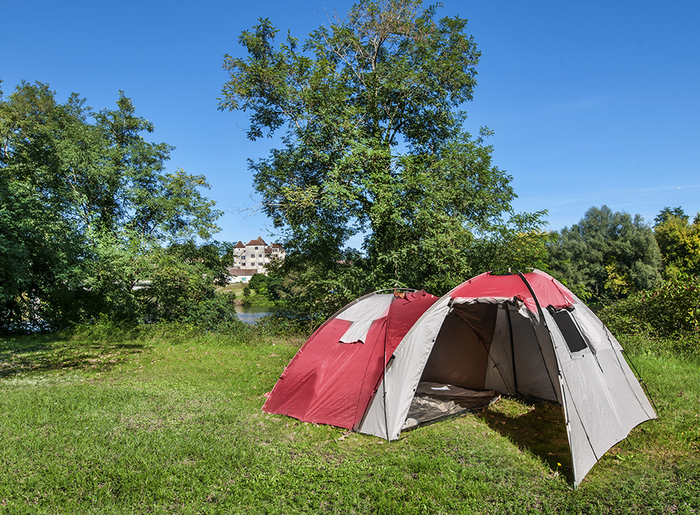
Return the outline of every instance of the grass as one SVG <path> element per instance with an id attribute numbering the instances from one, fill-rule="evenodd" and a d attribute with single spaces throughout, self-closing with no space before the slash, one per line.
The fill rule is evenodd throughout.
<path id="1" fill-rule="evenodd" d="M 398 442 L 387 443 L 377 438 L 261 412 L 264 396 L 303 341 L 298 338 L 284 339 L 255 333 L 230 336 L 194 332 L 173 326 L 159 333 L 83 332 L 76 336 L 20 337 L 0 341 L 0 513 L 576 513 L 700 513 L 700 360 L 636 348 L 632 356 L 659 410 L 660 419 L 642 424 L 598 462 L 577 490 L 571 488 L 571 464 L 561 408 L 551 404 L 506 397 L 483 412 L 443 421 L 405 433 Z"/>
<path id="2" fill-rule="evenodd" d="M 249 295 L 246 299 L 244 293 L 244 288 L 249 285 L 246 283 L 233 283 L 217 289 L 218 292 L 223 293 L 228 293 L 233 292 L 236 296 L 236 303 L 239 305 L 243 305 L 261 307 L 273 307 L 275 306 L 274 302 L 269 300 L 265 295 L 259 294 L 256 290 L 250 289 L 249 291 Z"/>

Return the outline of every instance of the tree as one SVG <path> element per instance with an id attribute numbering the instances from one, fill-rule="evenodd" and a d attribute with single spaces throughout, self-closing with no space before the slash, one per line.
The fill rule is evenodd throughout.
<path id="1" fill-rule="evenodd" d="M 248 284 L 251 289 L 255 290 L 257 294 L 266 295 L 267 291 L 267 276 L 261 273 L 257 273 L 252 276 Z"/>
<path id="2" fill-rule="evenodd" d="M 655 220 L 654 228 L 661 224 L 674 217 L 678 218 L 687 223 L 689 218 L 685 213 L 682 207 L 671 208 L 667 206 L 662 209 L 659 214 L 655 217 L 654 222 Z"/>
<path id="3" fill-rule="evenodd" d="M 59 103 L 47 84 L 22 82 L 7 99 L 0 96 L 0 266 L 3 274 L 0 290 L 0 328 L 10 329 L 25 325 L 37 328 L 53 329 L 93 317 L 99 309 L 116 309 L 114 304 L 105 304 L 104 299 L 123 299 L 122 308 L 134 299 L 130 290 L 146 270 L 137 267 L 145 253 L 162 245 L 195 237 L 209 238 L 217 229 L 215 222 L 220 215 L 212 201 L 201 195 L 200 188 L 208 186 L 203 176 L 190 175 L 179 169 L 171 174 L 164 169 L 173 147 L 164 143 L 148 143 L 141 134 L 155 130 L 150 122 L 137 116 L 132 101 L 120 92 L 116 109 L 95 112 L 73 93 L 65 104 Z"/>
<path id="4" fill-rule="evenodd" d="M 584 298 L 592 296 L 600 299 L 623 297 L 632 292 L 651 288 L 661 281 L 661 255 L 652 230 L 638 214 L 633 219 L 629 214 L 622 212 L 613 212 L 607 205 L 600 208 L 592 207 L 585 214 L 581 221 L 555 235 L 549 246 L 550 254 L 550 270 L 578 295 Z"/>
<path id="5" fill-rule="evenodd" d="M 170 245 L 168 249 L 168 253 L 176 257 L 182 262 L 189 263 L 200 263 L 207 269 L 209 274 L 217 286 L 223 286 L 227 284 L 228 274 L 228 252 L 232 245 L 226 242 L 221 243 L 213 241 L 199 245 L 192 240 L 183 242 L 177 242 Z"/>
<path id="6" fill-rule="evenodd" d="M 58 188 L 60 181 L 57 168 L 56 134 L 71 129 L 71 111 L 75 112 L 77 102 L 72 97 L 65 106 L 59 106 L 47 86 L 40 84 L 33 86 L 23 83 L 7 102 L 0 99 L 0 256 L 2 279 L 0 286 L 0 323 L 3 328 L 46 327 L 41 311 L 66 312 L 74 306 L 71 293 L 81 281 L 80 266 L 85 257 L 84 240 L 75 217 L 63 215 L 71 208 L 72 200 L 67 190 Z"/>
<path id="7" fill-rule="evenodd" d="M 682 274 L 700 276 L 700 212 L 690 224 L 689 217 L 683 214 L 681 209 L 681 214 L 672 214 L 663 217 L 664 211 L 656 218 L 660 222 L 655 226 L 654 234 L 662 255 L 666 276 L 675 276 Z"/>
<path id="8" fill-rule="evenodd" d="M 544 211 L 529 214 L 525 213 L 512 216 L 509 222 L 496 227 L 488 234 L 477 238 L 469 249 L 468 258 L 475 270 L 483 271 L 487 270 L 504 273 L 509 270 L 513 271 L 534 268 L 549 271 L 549 259 L 548 244 L 552 239 L 554 235 L 542 231 L 540 217 L 546 213 Z"/>
<path id="9" fill-rule="evenodd" d="M 359 290 L 400 285 L 420 285 L 440 294 L 472 272 L 466 253 L 478 232 L 487 233 L 503 221 L 515 196 L 507 174 L 492 164 L 492 147 L 483 143 L 490 131 L 484 128 L 476 139 L 463 130 L 463 104 L 472 99 L 480 54 L 461 17 L 436 19 L 436 7 L 422 8 L 419 0 L 362 1 L 352 7 L 344 21 L 338 18 L 310 33 L 302 48 L 291 34 L 276 48 L 277 30 L 267 18 L 239 37 L 249 57 L 225 56 L 224 66 L 231 78 L 224 86 L 220 109 L 251 111 L 248 137 L 253 141 L 282 129 L 281 147 L 272 150 L 268 158 L 249 163 L 264 211 L 283 232 L 287 256 L 279 272 L 314 278 L 314 299 L 355 283 Z M 364 234 L 363 255 L 345 248 L 349 237 Z M 346 265 L 364 269 L 360 274 Z"/>

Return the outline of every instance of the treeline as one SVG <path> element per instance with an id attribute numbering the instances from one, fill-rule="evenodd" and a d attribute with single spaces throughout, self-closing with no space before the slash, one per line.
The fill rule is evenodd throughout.
<path id="1" fill-rule="evenodd" d="M 489 127 L 481 128 L 476 137 L 465 130 L 465 104 L 473 99 L 480 53 L 463 17 L 437 17 L 439 5 L 424 8 L 419 0 L 359 1 L 343 18 L 337 17 L 310 33 L 302 45 L 292 34 L 277 42 L 278 29 L 266 18 L 239 36 L 245 57 L 225 55 L 223 64 L 230 78 L 223 86 L 220 109 L 249 112 L 248 137 L 253 140 L 278 133 L 279 148 L 249 165 L 262 208 L 277 228 L 287 259 L 270 264 L 268 277 L 256 279 L 254 286 L 282 309 L 320 319 L 368 291 L 399 287 L 422 288 L 438 296 L 480 272 L 540 268 L 554 275 L 586 301 L 604 305 L 619 302 L 614 321 L 630 326 L 647 324 L 652 313 L 676 313 L 672 309 L 625 299 L 658 299 L 657 289 L 697 285 L 700 272 L 700 221 L 685 214 L 681 208 L 665 208 L 650 226 L 638 216 L 592 207 L 577 224 L 557 232 L 546 232 L 545 212 L 515 213 L 512 177 L 494 165 Z M 212 240 L 220 213 L 200 189 L 209 187 L 204 176 L 165 170 L 173 147 L 144 139 L 155 127 L 137 114 L 132 101 L 120 93 L 116 108 L 94 111 L 76 94 L 61 104 L 47 85 L 22 83 L 6 98 L 0 95 L 0 330 L 54 330 L 104 319 L 128 325 L 178 320 L 214 328 L 236 322 L 231 296 L 216 295 L 232 248 Z M 698 295 L 684 290 L 683 301 L 673 305 L 688 324 L 698 324 Z M 350 248 L 348 241 L 362 237 L 361 249 Z M 649 330 L 670 325 L 657 319 Z M 676 299 L 674 291 L 666 290 L 660 297 Z"/>
<path id="2" fill-rule="evenodd" d="M 700 213 L 692 221 L 681 207 L 672 208 L 666 207 L 655 217 L 653 225 L 645 223 L 639 215 L 632 216 L 623 212 L 613 212 L 606 206 L 588 209 L 580 222 L 551 235 L 548 245 L 547 267 L 583 299 L 601 302 L 626 297 L 633 293 L 661 286 L 664 280 L 693 277 L 700 275 Z"/>
<path id="3" fill-rule="evenodd" d="M 466 276 L 457 279 L 453 286 L 473 275 L 488 271 L 503 273 L 537 267 L 555 276 L 583 300 L 596 305 L 605 305 L 645 291 L 652 291 L 670 284 L 692 284 L 700 275 L 700 212 L 691 220 L 681 207 L 672 208 L 666 207 L 656 216 L 653 224 L 645 222 L 640 215 L 633 216 L 624 212 L 615 212 L 605 206 L 589 208 L 580 222 L 559 231 L 521 233 L 504 241 L 496 241 L 492 238 L 477 239 L 471 247 L 462 251 L 474 258 L 473 265 Z M 248 286 L 282 304 L 291 299 L 305 286 L 290 278 L 292 274 L 278 261 L 268 277 L 256 275 Z M 343 263 L 349 269 L 362 270 L 365 258 L 358 254 L 355 262 Z M 490 252 L 483 252 L 487 248 L 504 250 L 499 259 L 495 259 Z M 372 284 L 364 284 L 357 295 L 372 288 Z M 437 294 L 445 293 L 445 289 L 433 291 Z"/>
<path id="4" fill-rule="evenodd" d="M 579 223 L 555 232 L 519 234 L 520 241 L 531 242 L 526 246 L 485 238 L 464 252 L 475 257 L 479 249 L 512 246 L 504 254 L 509 257 L 523 249 L 524 253 L 511 262 L 518 264 L 509 270 L 487 253 L 482 255 L 468 274 L 459 278 L 452 287 L 479 273 L 490 270 L 503 273 L 531 268 L 523 265 L 534 256 L 538 259 L 530 263 L 556 277 L 596 310 L 603 321 L 618 337 L 625 336 L 626 345 L 637 345 L 645 350 L 656 349 L 685 354 L 697 354 L 700 349 L 700 213 L 691 220 L 681 207 L 663 209 L 651 224 L 644 222 L 641 217 L 613 211 L 606 206 L 590 208 Z M 324 290 L 318 298 L 308 294 L 310 287 L 307 281 L 319 283 L 320 276 L 309 275 L 302 280 L 279 262 L 269 276 L 257 275 L 249 286 L 276 303 L 303 312 L 326 301 L 326 309 L 317 310 L 316 324 L 343 302 L 372 290 L 375 286 L 362 280 L 362 270 L 368 265 L 366 257 L 358 256 L 358 261 L 343 266 L 347 276 L 340 275 L 328 280 L 337 285 L 335 290 Z M 362 285 L 356 292 L 349 291 L 352 284 L 343 282 L 350 273 L 359 279 L 353 284 Z M 438 295 L 444 291 L 430 291 Z"/>
<path id="5" fill-rule="evenodd" d="M 236 324 L 233 294 L 219 295 L 215 290 L 226 283 L 226 268 L 232 261 L 233 244 L 212 240 L 220 213 L 200 190 L 208 186 L 203 176 L 189 175 L 180 169 L 168 174 L 165 167 L 173 148 L 164 143 L 149 143 L 143 136 L 155 130 L 150 122 L 137 116 L 132 101 L 120 93 L 115 110 L 92 111 L 76 94 L 61 104 L 47 85 L 22 83 L 6 98 L 0 98 L 0 331 L 56 330 L 105 319 L 123 325 L 177 321 L 214 329 Z M 360 295 L 380 288 L 417 287 L 439 295 L 471 276 L 490 270 L 498 272 L 536 267 L 553 274 L 585 301 L 603 306 L 611 324 L 627 332 L 641 330 L 663 335 L 698 331 L 700 300 L 700 214 L 691 219 L 680 207 L 663 209 L 652 223 L 602 206 L 589 209 L 578 223 L 557 232 L 543 232 L 542 213 L 512 215 L 508 222 L 493 222 L 487 231 L 471 230 L 460 248 L 445 227 L 440 246 L 431 240 L 439 234 L 415 234 L 397 251 L 357 250 L 325 251 L 307 240 L 288 241 L 288 259 L 271 263 L 269 276 L 256 275 L 249 286 L 281 309 L 320 319 Z M 428 264 L 419 259 L 430 253 Z"/>

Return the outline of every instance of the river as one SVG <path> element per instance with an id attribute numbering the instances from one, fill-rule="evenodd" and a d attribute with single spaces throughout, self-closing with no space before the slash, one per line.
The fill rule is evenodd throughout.
<path id="1" fill-rule="evenodd" d="M 274 308 L 263 306 L 243 306 L 237 305 L 236 310 L 238 318 L 245 323 L 254 324 L 261 318 L 272 313 Z"/>

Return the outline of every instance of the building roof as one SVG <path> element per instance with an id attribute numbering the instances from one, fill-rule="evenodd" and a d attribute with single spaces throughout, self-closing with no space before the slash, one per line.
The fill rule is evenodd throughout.
<path id="1" fill-rule="evenodd" d="M 233 247 L 236 248 L 245 248 L 245 246 L 241 241 L 237 241 L 239 242 Z"/>
<path id="2" fill-rule="evenodd" d="M 263 237 L 258 237 L 258 239 L 252 240 L 245 246 L 265 246 L 266 244 L 262 238 Z"/>

